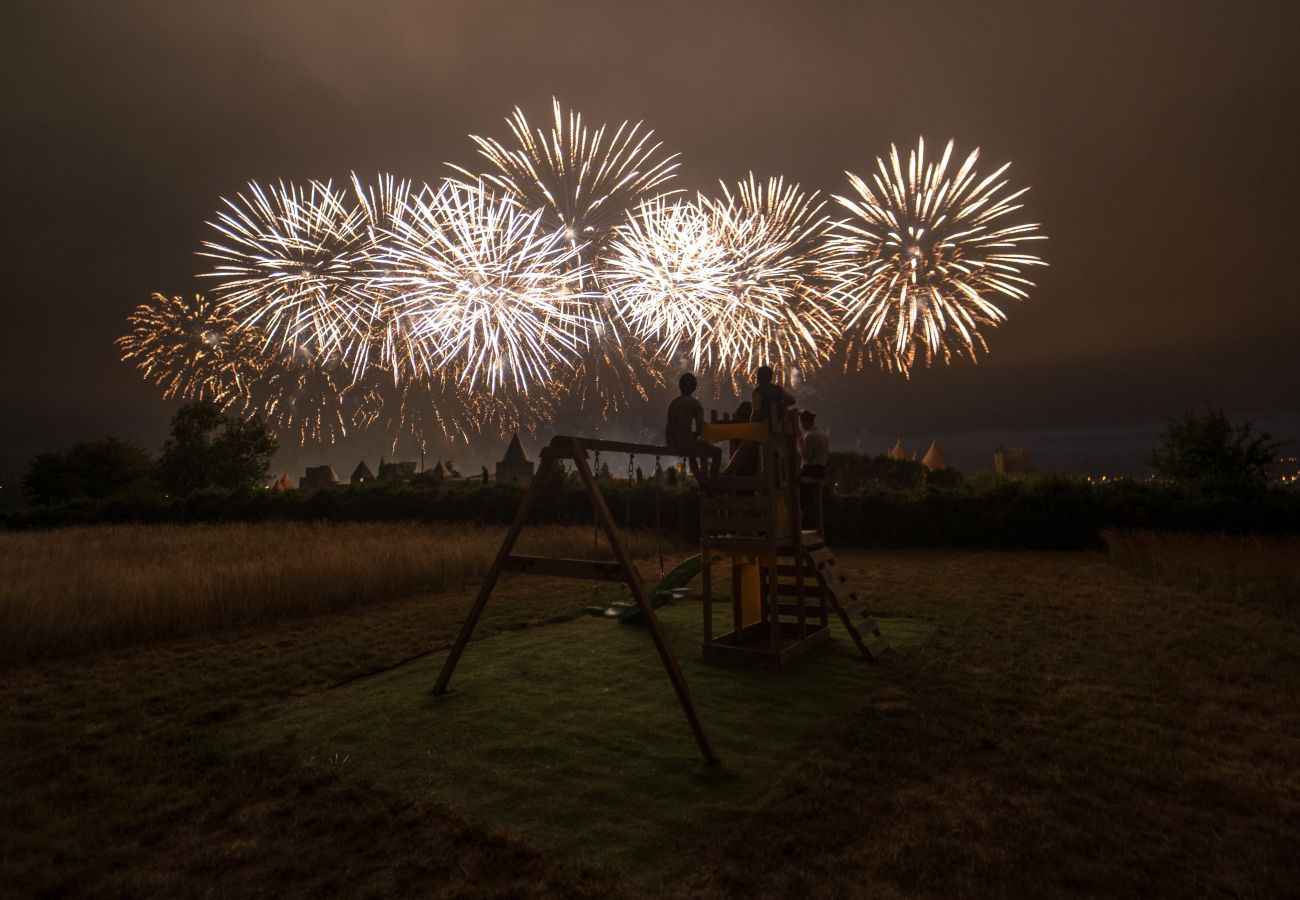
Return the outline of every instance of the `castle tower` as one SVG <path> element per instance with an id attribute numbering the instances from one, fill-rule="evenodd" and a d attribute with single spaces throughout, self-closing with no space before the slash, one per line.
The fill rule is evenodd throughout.
<path id="1" fill-rule="evenodd" d="M 496 480 L 500 483 L 514 484 L 525 488 L 531 483 L 534 473 L 534 463 L 527 460 L 516 432 L 513 434 L 503 459 L 496 463 Z"/>

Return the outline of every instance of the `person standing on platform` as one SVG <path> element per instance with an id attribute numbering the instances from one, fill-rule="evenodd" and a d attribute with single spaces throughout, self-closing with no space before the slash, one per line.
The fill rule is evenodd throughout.
<path id="1" fill-rule="evenodd" d="M 816 426 L 816 414 L 810 410 L 803 410 L 800 414 L 800 421 L 803 432 L 800 439 L 800 447 L 802 459 L 801 478 L 816 481 L 801 484 L 801 502 L 806 523 L 812 515 L 812 524 L 821 529 L 820 514 L 822 483 L 825 478 L 829 455 L 829 439 L 825 432 Z"/>
<path id="2" fill-rule="evenodd" d="M 757 384 L 751 396 L 752 409 L 751 421 L 771 421 L 777 418 L 781 411 L 795 403 L 795 398 L 774 381 L 774 373 L 770 366 L 765 365 L 758 368 L 756 372 Z"/>

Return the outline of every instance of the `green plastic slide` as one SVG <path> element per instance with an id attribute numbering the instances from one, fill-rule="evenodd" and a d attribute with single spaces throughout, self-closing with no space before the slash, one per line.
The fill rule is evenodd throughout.
<path id="1" fill-rule="evenodd" d="M 696 554 L 679 564 L 666 574 L 650 592 L 650 599 L 654 608 L 659 608 L 685 591 L 686 587 L 703 569 L 702 555 Z M 617 619 L 623 623 L 634 623 L 639 621 L 639 610 L 635 603 L 627 602 L 618 602 L 606 608 L 592 607 L 587 610 L 593 614 Z"/>
<path id="2" fill-rule="evenodd" d="M 678 596 L 678 592 L 684 592 L 687 586 L 703 569 L 702 554 L 697 554 L 688 558 L 668 572 L 650 592 L 651 605 L 657 609 Z M 619 621 L 625 623 L 639 621 L 639 611 L 634 603 L 618 615 Z"/>

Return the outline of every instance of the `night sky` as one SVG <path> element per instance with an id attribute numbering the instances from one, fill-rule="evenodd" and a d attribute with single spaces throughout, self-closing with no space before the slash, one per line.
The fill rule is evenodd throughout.
<path id="1" fill-rule="evenodd" d="M 1044 467 L 1064 472 L 1139 471 L 1149 438 L 1168 417 L 1207 402 L 1289 438 L 1300 437 L 1300 307 L 1296 300 L 1300 54 L 1300 5 L 1285 3 L 1053 3 L 689 3 L 301 2 L 7 2 L 3 27 L 4 318 L 0 333 L 0 477 L 11 482 L 33 453 L 112 433 L 158 447 L 174 407 L 119 359 L 112 343 L 130 310 L 154 291 L 191 294 L 203 288 L 196 251 L 219 199 L 252 180 L 334 178 L 385 171 L 430 182 L 447 174 L 446 161 L 476 166 L 468 132 L 504 137 L 504 118 L 517 103 L 537 125 L 547 118 L 552 94 L 595 121 L 642 119 L 683 159 L 678 188 L 711 190 L 718 180 L 783 173 L 810 188 L 843 193 L 845 168 L 865 172 L 890 143 L 980 146 L 985 165 L 1011 160 L 1015 183 L 1032 185 L 1027 214 L 1052 238 L 1037 248 L 1050 262 L 1029 302 L 1012 306 L 981 362 L 919 372 L 912 380 L 863 372 L 811 399 L 837 447 L 883 452 L 898 438 L 920 452 L 936 436 L 957 466 L 988 469 L 995 445 L 1025 445 Z M 341 447 L 290 448 L 275 461 L 279 472 L 323 460 L 346 475 L 362 452 L 374 463 L 383 442 L 377 438 Z M 658 407 L 604 425 L 603 434 L 657 429 Z M 452 454 L 473 471 L 487 450 Z"/>

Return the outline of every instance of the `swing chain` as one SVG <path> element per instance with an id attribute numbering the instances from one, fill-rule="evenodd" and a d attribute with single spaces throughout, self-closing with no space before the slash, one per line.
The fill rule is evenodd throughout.
<path id="1" fill-rule="evenodd" d="M 593 501 L 593 554 L 599 551 L 599 514 Z M 598 486 L 600 459 L 600 452 L 597 448 L 594 452 L 593 478 Z"/>
<path id="2" fill-rule="evenodd" d="M 661 471 L 660 456 L 656 454 L 654 473 L 654 499 L 655 529 L 661 581 L 665 574 L 665 565 L 663 547 L 660 508 L 661 478 Z"/>
<path id="3" fill-rule="evenodd" d="M 634 468 L 634 454 L 629 453 L 628 460 L 627 488 L 625 514 L 625 530 L 630 530 L 631 526 L 631 514 Z"/>

